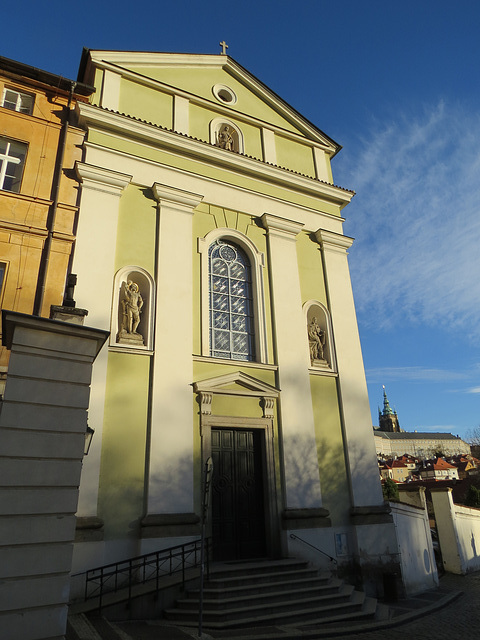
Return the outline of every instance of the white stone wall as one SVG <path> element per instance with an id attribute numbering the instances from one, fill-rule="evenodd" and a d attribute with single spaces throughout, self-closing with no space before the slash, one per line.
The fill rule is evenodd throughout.
<path id="1" fill-rule="evenodd" d="M 5 640 L 56 640 L 65 637 L 73 543 L 80 477 L 84 449 L 92 363 L 109 333 L 11 312 L 3 312 L 3 341 L 11 351 L 8 377 L 0 415 L 0 619 L 0 639 Z"/>
<path id="2" fill-rule="evenodd" d="M 449 488 L 431 491 L 439 539 L 445 570 L 457 574 L 463 574 L 480 570 L 480 509 L 469 508 L 453 504 L 452 490 Z"/>
<path id="3" fill-rule="evenodd" d="M 403 582 L 407 596 L 416 594 L 438 586 L 438 576 L 429 525 L 428 515 L 426 509 L 402 503 L 390 503 L 396 530 L 400 557 Z"/>

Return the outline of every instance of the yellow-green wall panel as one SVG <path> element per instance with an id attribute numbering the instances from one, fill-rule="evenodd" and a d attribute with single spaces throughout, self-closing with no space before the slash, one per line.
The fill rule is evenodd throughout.
<path id="1" fill-rule="evenodd" d="M 127 80 L 124 77 L 121 82 L 119 104 L 119 112 L 128 114 L 145 121 L 168 128 L 173 128 L 173 100 L 172 96 L 141 84 Z"/>
<path id="2" fill-rule="evenodd" d="M 288 139 L 282 136 L 275 135 L 276 159 L 277 165 L 311 177 L 315 177 L 315 171 L 313 155 L 313 151 L 311 147 L 300 144 L 293 140 Z"/>
<path id="3" fill-rule="evenodd" d="M 311 239 L 310 234 L 303 232 L 297 236 L 297 256 L 299 268 L 300 283 L 302 299 L 302 304 L 309 300 L 317 300 L 322 302 L 328 309 L 321 253 L 319 244 Z"/>
<path id="4" fill-rule="evenodd" d="M 156 224 L 157 218 L 157 207 L 153 195 L 150 191 L 134 185 L 129 185 L 123 192 L 120 203 L 117 232 L 117 244 L 115 262 L 116 271 L 126 265 L 133 265 L 142 267 L 154 277 Z"/>
<path id="5" fill-rule="evenodd" d="M 333 526 L 345 525 L 349 523 L 349 510 L 350 500 L 344 451 L 336 382 L 336 378 L 327 376 L 310 375 L 310 381 L 316 434 L 316 438 L 323 506 L 329 510 Z"/>
<path id="6" fill-rule="evenodd" d="M 108 363 L 99 490 L 99 516 L 105 520 L 105 535 L 107 539 L 129 537 L 144 512 L 144 481 L 145 465 L 150 358 L 142 355 L 110 352 L 108 356 Z"/>
<path id="7" fill-rule="evenodd" d="M 263 417 L 263 411 L 258 398 L 244 398 L 236 396 L 231 396 L 214 394 L 212 402 L 212 414 L 221 416 L 261 418 Z"/>

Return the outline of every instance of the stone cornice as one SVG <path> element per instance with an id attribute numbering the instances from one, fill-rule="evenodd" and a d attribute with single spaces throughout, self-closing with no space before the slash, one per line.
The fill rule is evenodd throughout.
<path id="1" fill-rule="evenodd" d="M 325 230 L 320 229 L 315 232 L 315 237 L 317 241 L 323 249 L 345 253 L 350 248 L 354 241 L 353 238 Z"/>
<path id="2" fill-rule="evenodd" d="M 103 191 L 111 194 L 120 196 L 122 191 L 132 180 L 132 176 L 115 171 L 77 161 L 75 164 L 75 171 L 79 180 L 84 186 L 94 190 Z"/>
<path id="3" fill-rule="evenodd" d="M 203 200 L 203 195 L 196 194 L 185 191 L 169 186 L 157 183 L 152 184 L 152 190 L 155 200 L 161 205 L 171 205 L 173 204 L 189 210 L 193 213 L 193 209 Z"/>
<path id="4" fill-rule="evenodd" d="M 304 224 L 300 223 L 266 213 L 261 216 L 261 221 L 264 228 L 268 230 L 269 233 L 273 233 L 294 240 L 303 228 Z"/>
<path id="5" fill-rule="evenodd" d="M 203 141 L 135 119 L 129 116 L 88 104 L 78 103 L 77 107 L 80 121 L 83 126 L 96 128 L 101 131 L 105 130 L 112 134 L 135 140 L 191 157 L 201 162 L 206 162 L 264 181 L 332 202 L 342 208 L 350 202 L 355 193 L 333 185 L 274 166 L 253 158 L 222 149 Z"/>
<path id="6" fill-rule="evenodd" d="M 88 353 L 86 350 L 82 357 L 87 358 L 91 356 L 96 357 L 108 338 L 109 331 L 88 327 L 21 313 L 6 310 L 2 310 L 2 327 L 3 325 L 2 344 L 11 350 L 14 337 L 14 330 L 18 328 L 41 331 L 66 335 L 78 338 L 87 338 L 96 344 Z"/>

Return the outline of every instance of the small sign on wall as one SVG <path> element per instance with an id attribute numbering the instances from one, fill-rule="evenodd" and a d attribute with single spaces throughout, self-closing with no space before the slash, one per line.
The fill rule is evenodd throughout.
<path id="1" fill-rule="evenodd" d="M 342 556 L 347 556 L 348 554 L 347 536 L 346 533 L 336 533 L 335 536 L 335 543 L 336 555 L 337 557 Z"/>

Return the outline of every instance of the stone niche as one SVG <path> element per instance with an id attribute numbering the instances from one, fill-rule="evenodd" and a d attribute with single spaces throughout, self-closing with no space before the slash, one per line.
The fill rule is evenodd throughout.
<path id="1" fill-rule="evenodd" d="M 152 350 L 154 299 L 154 284 L 151 275 L 140 267 L 131 266 L 125 267 L 118 271 L 115 277 L 113 301 L 110 346 L 138 350 Z"/>
<path id="2" fill-rule="evenodd" d="M 317 301 L 309 301 L 304 306 L 304 310 L 306 321 L 306 330 L 309 348 L 310 368 L 328 371 L 332 372 L 336 370 L 332 338 L 332 331 L 330 317 L 328 311 L 324 305 Z"/>

